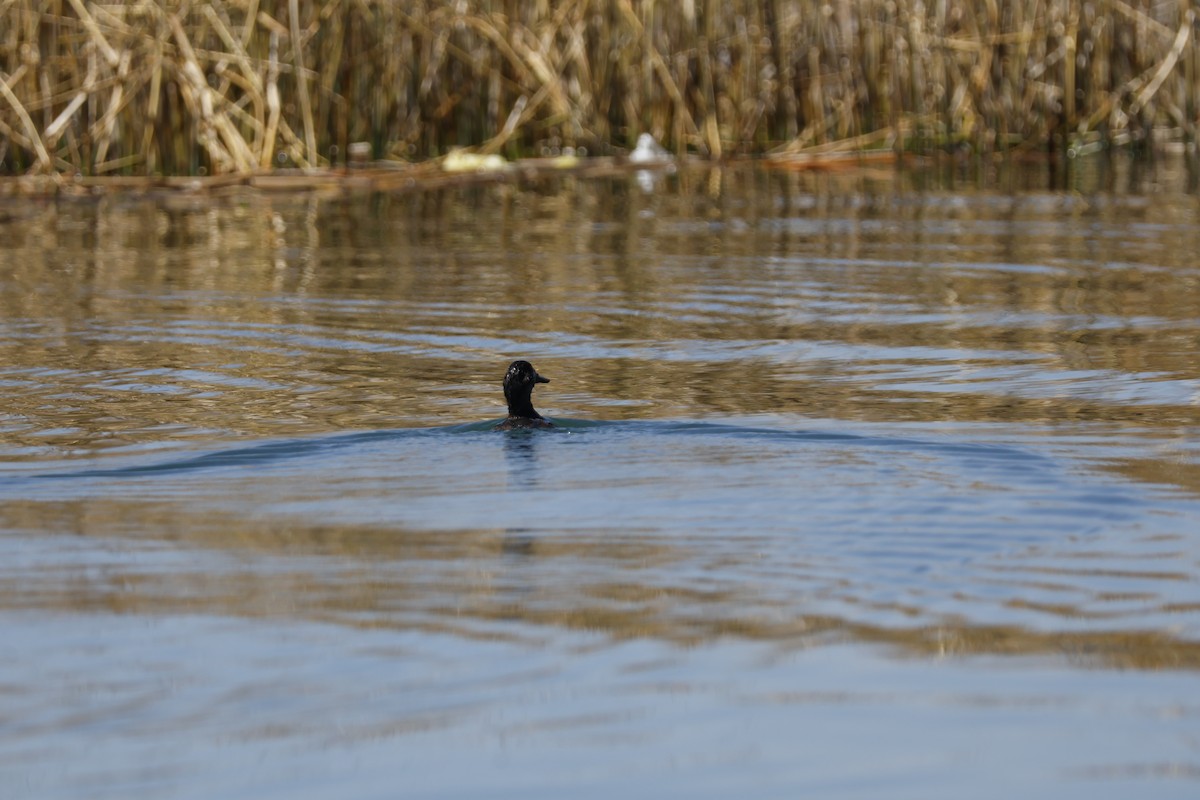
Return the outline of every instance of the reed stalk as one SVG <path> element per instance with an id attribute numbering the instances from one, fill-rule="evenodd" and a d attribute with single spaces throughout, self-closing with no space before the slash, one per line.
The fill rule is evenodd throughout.
<path id="1" fill-rule="evenodd" d="M 1198 110 L 1196 12 L 1186 0 L 861 0 L 614 0 L 455 0 L 140 0 L 104 5 L 88 0 L 9 0 L 0 3 L 0 174 L 250 174 L 282 165 L 301 168 L 339 166 L 365 142 L 374 158 L 407 161 L 436 158 L 459 146 L 515 158 L 581 147 L 594 154 L 620 153 L 648 130 L 673 151 L 715 158 L 733 154 L 841 152 L 862 147 L 928 151 L 951 148 L 984 154 L 1016 148 L 1067 151 L 1076 146 L 1195 138 Z"/>

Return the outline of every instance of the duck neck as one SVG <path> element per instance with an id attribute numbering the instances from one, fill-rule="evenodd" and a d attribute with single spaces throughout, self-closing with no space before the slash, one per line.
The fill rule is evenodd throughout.
<path id="1" fill-rule="evenodd" d="M 509 417 L 514 417 L 534 419 L 540 419 L 544 418 L 533 408 L 530 394 L 525 394 L 527 395 L 510 398 L 508 404 Z"/>

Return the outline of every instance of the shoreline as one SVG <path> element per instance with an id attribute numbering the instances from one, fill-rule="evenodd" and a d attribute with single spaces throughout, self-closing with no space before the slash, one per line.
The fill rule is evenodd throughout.
<path id="1" fill-rule="evenodd" d="M 94 176 L 56 174 L 0 175 L 0 201 L 26 197 L 84 198 L 120 194 L 219 195 L 246 190 L 267 194 L 310 193 L 343 196 L 433 190 L 457 186 L 525 182 L 561 177 L 588 179 L 625 175 L 672 176 L 684 171 L 734 169 L 752 165 L 775 172 L 838 175 L 919 172 L 951 168 L 972 173 L 1016 167 L 1041 168 L 1062 175 L 1089 164 L 1125 163 L 1153 167 L 1165 162 L 1194 170 L 1198 153 L 1184 143 L 1172 142 L 1157 146 L 1152 153 L 1141 153 L 1127 147 L 1086 149 L 1068 154 L 1032 149 L 982 155 L 962 152 L 898 153 L 888 150 L 857 151 L 822 148 L 757 156 L 728 156 L 719 160 L 691 157 L 637 163 L 626 157 L 603 156 L 526 158 L 511 162 L 461 151 L 446 157 L 415 163 L 387 161 L 311 169 L 286 168 L 216 175 Z"/>

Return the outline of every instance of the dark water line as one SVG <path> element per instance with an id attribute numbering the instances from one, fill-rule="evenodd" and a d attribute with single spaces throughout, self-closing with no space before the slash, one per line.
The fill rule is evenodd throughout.
<path id="1" fill-rule="evenodd" d="M 551 442 L 564 435 L 599 435 L 638 438 L 659 437 L 667 448 L 672 437 L 720 437 L 743 443 L 757 441 L 773 445 L 794 443 L 910 451 L 916 456 L 927 455 L 952 456 L 977 463 L 1013 464 L 1028 468 L 1054 468 L 1057 461 L 1028 449 L 1009 445 L 820 431 L 792 430 L 701 421 L 602 421 L 556 418 L 554 429 L 539 431 L 523 430 L 499 432 L 492 430 L 501 419 L 447 426 L 375 430 L 278 441 L 229 448 L 180 459 L 118 467 L 28 474 L 24 476 L 37 481 L 57 481 L 99 478 L 129 478 L 270 465 L 300 459 L 331 456 L 370 444 L 411 439 L 467 435 L 495 436 L 500 440 L 523 440 L 529 437 L 548 437 Z M 572 442 L 585 445 L 586 439 Z"/>

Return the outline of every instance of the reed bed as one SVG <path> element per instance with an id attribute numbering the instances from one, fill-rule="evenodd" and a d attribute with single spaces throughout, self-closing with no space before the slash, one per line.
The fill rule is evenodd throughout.
<path id="1" fill-rule="evenodd" d="M 1197 115 L 1196 13 L 1187 0 L 1014 0 L 826 0 L 454 0 L 228 0 L 96 2 L 89 0 L 0 0 L 0 174 L 160 175 L 251 174 L 281 166 L 304 168 L 339 166 L 355 159 L 420 162 L 461 146 L 513 158 L 575 150 L 595 154 L 617 153 L 647 130 L 676 152 L 706 156 L 955 148 L 983 154 L 1020 148 L 1078 149 L 1167 137 L 1193 142 Z"/>

